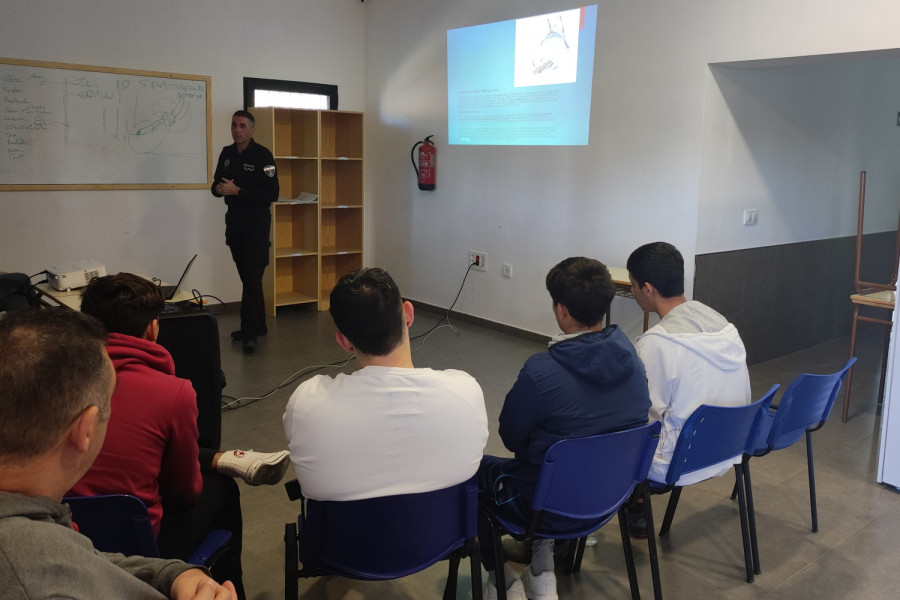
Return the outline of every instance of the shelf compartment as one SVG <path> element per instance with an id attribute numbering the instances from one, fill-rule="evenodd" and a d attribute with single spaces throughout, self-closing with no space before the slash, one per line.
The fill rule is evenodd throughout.
<path id="1" fill-rule="evenodd" d="M 361 253 L 363 245 L 363 224 L 362 211 L 361 207 L 349 208 L 333 208 L 327 209 L 323 207 L 321 212 L 320 245 L 320 252 L 323 256 L 340 254 Z"/>
<path id="2" fill-rule="evenodd" d="M 315 255 L 318 247 L 318 208 L 316 204 L 294 204 L 274 203 L 274 213 L 272 242 L 274 246 L 274 256 L 279 257 L 308 255 Z"/>
<path id="3" fill-rule="evenodd" d="M 280 189 L 279 194 L 282 199 L 294 199 L 302 192 L 318 194 L 318 161 L 314 159 L 304 159 L 276 158 L 276 164 Z"/>
<path id="4" fill-rule="evenodd" d="M 270 149 L 275 156 L 314 158 L 318 157 L 318 130 L 317 115 L 315 111 L 308 111 L 273 108 L 273 138 L 266 139 L 274 139 L 274 148 Z"/>
<path id="5" fill-rule="evenodd" d="M 313 302 L 317 301 L 317 256 L 302 256 L 275 258 L 275 306 Z"/>
<path id="6" fill-rule="evenodd" d="M 328 310 L 330 306 L 330 294 L 332 289 L 338 280 L 348 273 L 357 269 L 362 268 L 362 254 L 351 254 L 349 255 L 323 256 L 321 260 L 321 267 L 319 297 L 318 307 L 320 311 Z"/>
<path id="7" fill-rule="evenodd" d="M 319 200 L 323 207 L 350 206 L 361 206 L 363 202 L 363 162 L 357 159 L 351 160 L 345 160 L 323 159 L 321 163 L 321 186 Z"/>
<path id="8" fill-rule="evenodd" d="M 363 113 L 346 111 L 321 111 L 321 157 L 336 158 L 340 157 L 358 159 L 363 158 Z"/>

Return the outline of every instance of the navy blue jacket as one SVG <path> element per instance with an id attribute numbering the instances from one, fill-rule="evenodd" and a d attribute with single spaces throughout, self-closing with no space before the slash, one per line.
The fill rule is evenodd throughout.
<path id="1" fill-rule="evenodd" d="M 515 454 L 515 461 L 504 470 L 516 476 L 516 486 L 522 494 L 534 489 L 545 452 L 555 442 L 565 438 L 582 437 L 627 429 L 646 424 L 651 403 L 644 367 L 632 344 L 617 326 L 613 325 L 598 332 L 590 332 L 553 344 L 548 351 L 531 356 L 521 370 L 515 383 L 507 395 L 499 420 L 499 432 L 505 446 Z"/>

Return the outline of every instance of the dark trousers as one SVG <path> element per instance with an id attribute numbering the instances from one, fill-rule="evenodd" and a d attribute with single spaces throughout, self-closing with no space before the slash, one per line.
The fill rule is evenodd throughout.
<path id="1" fill-rule="evenodd" d="M 203 473 L 203 492 L 194 507 L 184 507 L 165 504 L 158 541 L 161 555 L 166 558 L 186 559 L 198 546 L 211 529 L 225 529 L 232 533 L 232 545 L 239 557 L 241 552 L 242 540 L 242 519 L 239 488 L 233 478 L 213 473 Z"/>
<path id="2" fill-rule="evenodd" d="M 534 487 L 523 482 L 516 474 L 520 465 L 514 459 L 504 458 L 487 455 L 483 457 L 476 475 L 478 483 L 479 499 L 489 504 L 493 513 L 508 521 L 513 522 L 525 527 L 530 523 L 532 512 L 531 502 L 534 495 Z M 490 522 L 479 510 L 478 521 L 478 537 L 481 553 L 482 563 L 487 571 L 494 571 L 497 567 L 495 557 L 495 543 Z M 548 512 L 543 512 L 537 528 L 544 531 L 560 532 L 562 537 L 567 531 L 579 525 L 578 521 Z M 534 538 L 553 538 L 549 535 L 545 536 L 535 535 Z"/>
<path id="3" fill-rule="evenodd" d="M 240 502 L 240 491 L 234 478 L 217 474 L 212 467 L 212 459 L 216 450 L 200 448 L 200 459 L 203 487 L 199 500 L 193 507 L 174 506 L 164 502 L 163 517 L 157 542 L 162 557 L 187 560 L 211 529 L 223 529 L 232 532 L 231 541 L 220 560 L 214 560 L 211 569 L 213 578 L 220 582 L 230 580 L 235 585 L 239 600 L 245 600 L 246 596 L 243 588 L 241 562 L 242 540 L 242 516 Z"/>
<path id="4" fill-rule="evenodd" d="M 241 330 L 245 339 L 267 334 L 262 278 L 269 259 L 269 233 L 271 218 L 268 206 L 263 211 L 243 212 L 238 213 L 230 209 L 226 216 L 226 242 L 229 247 L 242 283 L 241 314 Z"/>

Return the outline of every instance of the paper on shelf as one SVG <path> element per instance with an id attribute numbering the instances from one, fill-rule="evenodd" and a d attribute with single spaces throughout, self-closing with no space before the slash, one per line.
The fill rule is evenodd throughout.
<path id="1" fill-rule="evenodd" d="M 289 199 L 279 198 L 278 202 L 285 204 L 304 204 L 313 203 L 317 202 L 317 194 L 306 192 L 302 192 L 294 199 Z"/>

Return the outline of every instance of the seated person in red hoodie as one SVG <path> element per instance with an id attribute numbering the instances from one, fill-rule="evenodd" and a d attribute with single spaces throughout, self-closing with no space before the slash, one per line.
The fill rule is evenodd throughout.
<path id="1" fill-rule="evenodd" d="M 267 454 L 237 450 L 224 453 L 198 446 L 196 395 L 190 381 L 174 376 L 174 362 L 168 351 L 156 342 L 164 300 L 156 285 L 136 275 L 122 273 L 93 279 L 83 293 L 81 311 L 99 319 L 109 332 L 107 351 L 116 369 L 117 386 L 112 399 L 112 410 L 107 435 L 100 453 L 91 468 L 72 489 L 68 495 L 131 494 L 139 498 L 146 504 L 163 557 L 185 558 L 211 528 L 231 530 L 236 551 L 240 552 L 242 522 L 239 489 L 232 477 L 242 477 L 249 485 L 274 484 L 281 479 L 289 463 L 289 454 L 285 451 Z"/>

